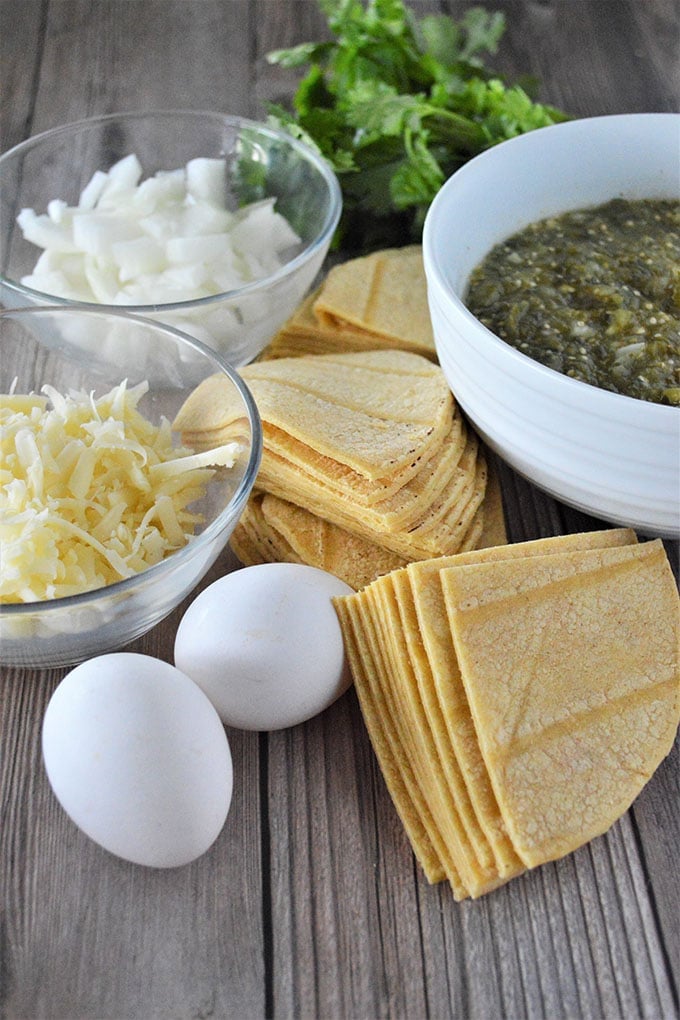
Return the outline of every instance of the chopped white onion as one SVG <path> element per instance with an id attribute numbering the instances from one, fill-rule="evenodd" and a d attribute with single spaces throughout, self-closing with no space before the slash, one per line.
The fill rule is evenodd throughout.
<path id="1" fill-rule="evenodd" d="M 37 215 L 33 209 L 22 209 L 17 218 L 18 223 L 26 239 L 41 248 L 55 252 L 74 252 L 78 250 L 73 240 L 70 225 L 55 224 L 47 214 Z"/>
<path id="2" fill-rule="evenodd" d="M 186 170 L 187 192 L 196 202 L 203 202 L 222 210 L 225 206 L 226 186 L 226 166 L 224 161 L 220 159 L 196 158 L 187 163 Z"/>
<path id="3" fill-rule="evenodd" d="M 164 267 L 165 260 L 163 247 L 151 237 L 141 236 L 128 240 L 124 240 L 113 244 L 111 250 L 112 258 L 119 270 L 118 275 L 120 282 L 127 282 L 142 274 L 148 273 L 161 272 Z"/>
<path id="4" fill-rule="evenodd" d="M 108 176 L 105 172 L 97 170 L 93 176 L 81 193 L 79 200 L 78 207 L 83 210 L 89 210 L 94 208 L 98 201 L 105 187 L 108 180 Z"/>
<path id="5" fill-rule="evenodd" d="M 126 218 L 122 218 L 114 213 L 101 213 L 93 211 L 85 214 L 81 213 L 73 218 L 72 233 L 73 240 L 76 250 L 105 259 L 111 259 L 113 246 L 120 241 L 129 241 L 139 236 L 134 222 Z"/>
<path id="6" fill-rule="evenodd" d="M 229 291 L 273 273 L 286 261 L 282 255 L 301 241 L 285 218 L 275 210 L 273 199 L 256 202 L 232 214 L 226 207 L 226 167 L 224 159 L 195 158 L 182 169 L 162 171 L 142 181 L 142 165 L 133 153 L 118 161 L 108 172 L 97 171 L 82 191 L 76 208 L 59 199 L 51 200 L 44 215 L 24 208 L 16 219 L 26 239 L 44 250 L 30 275 L 22 278 L 24 284 L 48 294 L 96 303 L 157 305 L 197 299 Z"/>

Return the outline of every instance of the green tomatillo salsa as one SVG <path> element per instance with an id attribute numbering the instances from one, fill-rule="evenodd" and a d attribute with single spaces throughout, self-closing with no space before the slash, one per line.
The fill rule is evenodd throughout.
<path id="1" fill-rule="evenodd" d="M 597 207 L 567 212 L 535 223 L 496 246 L 472 273 L 466 299 L 467 307 L 499 337 L 537 361 L 568 376 L 614 392 L 657 403 L 680 406 L 680 201 L 651 199 L 633 200 L 615 199 Z"/>

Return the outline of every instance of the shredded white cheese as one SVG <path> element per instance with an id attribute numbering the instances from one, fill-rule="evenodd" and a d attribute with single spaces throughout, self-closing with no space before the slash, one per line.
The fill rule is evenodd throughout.
<path id="1" fill-rule="evenodd" d="M 217 465 L 232 467 L 241 447 L 235 442 L 197 455 L 183 447 L 174 447 L 169 421 L 154 426 L 136 408 L 148 387 L 146 382 L 130 389 L 124 381 L 99 399 L 83 391 L 65 395 L 46 385 L 40 394 L 12 394 L 0 396 L 0 603 L 43 601 L 95 589 L 135 574 L 156 563 L 190 540 L 200 519 L 190 506 L 200 498 Z"/>

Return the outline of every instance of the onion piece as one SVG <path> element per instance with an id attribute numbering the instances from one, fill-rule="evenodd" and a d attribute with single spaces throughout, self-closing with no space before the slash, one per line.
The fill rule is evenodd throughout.
<path id="1" fill-rule="evenodd" d="M 44 215 L 24 208 L 16 218 L 25 239 L 44 250 L 30 275 L 22 278 L 24 284 L 48 294 L 95 303 L 158 305 L 215 296 L 268 276 L 282 266 L 300 240 L 286 219 L 276 211 L 273 197 L 256 202 L 233 213 L 226 207 L 227 185 L 225 160 L 214 158 L 194 158 L 183 168 L 160 172 L 142 181 L 143 170 L 137 155 L 131 154 L 118 161 L 108 172 L 97 171 L 82 191 L 76 208 L 59 199 L 51 200 Z"/>

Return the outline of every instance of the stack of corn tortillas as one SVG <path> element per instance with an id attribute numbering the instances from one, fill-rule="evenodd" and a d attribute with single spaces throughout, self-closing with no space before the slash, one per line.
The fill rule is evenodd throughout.
<path id="1" fill-rule="evenodd" d="M 407 564 L 405 559 L 373 542 L 367 540 L 325 520 L 297 505 L 267 493 L 255 493 L 251 498 L 238 524 L 236 534 L 232 538 L 232 546 L 242 563 L 249 565 L 268 562 L 292 562 L 315 566 L 336 576 L 356 589 L 362 587 L 380 575 Z"/>
<path id="2" fill-rule="evenodd" d="M 525 870 L 561 857 L 608 829 L 625 811 L 670 749 L 680 719 L 679 604 L 677 589 L 661 541 L 638 544 L 632 531 L 618 529 L 590 534 L 564 536 L 413 563 L 377 579 L 358 593 L 335 600 L 365 721 L 387 785 L 423 870 L 431 882 L 448 879 L 456 898 L 478 897 Z"/>
<path id="3" fill-rule="evenodd" d="M 263 427 L 263 454 L 254 495 L 231 540 L 234 549 L 245 564 L 285 557 L 329 569 L 356 588 L 388 569 L 416 560 L 478 547 L 482 543 L 505 541 L 500 496 L 494 484 L 486 506 L 488 466 L 481 444 L 460 413 L 440 368 L 421 356 L 404 351 L 386 350 L 286 358 L 252 364 L 240 370 L 258 405 Z M 203 382 L 186 402 L 174 424 L 194 449 L 234 433 L 235 415 L 224 380 L 217 375 Z"/>
<path id="4" fill-rule="evenodd" d="M 388 249 L 347 261 L 332 268 L 319 288 L 306 299 L 275 336 L 263 355 L 265 359 L 311 354 L 382 349 L 386 348 L 412 351 L 436 360 L 434 340 L 427 302 L 427 293 L 421 246 L 410 246 L 399 249 Z"/>

